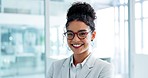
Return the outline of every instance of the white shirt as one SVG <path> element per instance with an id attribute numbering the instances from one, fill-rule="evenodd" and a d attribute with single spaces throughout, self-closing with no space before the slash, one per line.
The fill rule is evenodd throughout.
<path id="1" fill-rule="evenodd" d="M 70 78 L 78 78 L 76 77 L 80 74 L 79 73 L 83 67 L 90 55 L 86 58 L 85 59 L 82 63 L 79 63 L 75 66 L 73 62 L 73 57 L 71 58 L 70 65 Z"/>

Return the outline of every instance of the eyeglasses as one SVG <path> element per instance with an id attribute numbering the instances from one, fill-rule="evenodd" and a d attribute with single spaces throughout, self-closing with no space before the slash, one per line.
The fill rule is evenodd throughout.
<path id="1" fill-rule="evenodd" d="M 66 39 L 71 40 L 75 37 L 75 33 L 80 40 L 81 40 L 86 38 L 88 33 L 90 33 L 85 30 L 81 30 L 77 32 L 74 32 L 70 30 L 68 30 L 68 31 L 63 34 L 68 38 Z"/>

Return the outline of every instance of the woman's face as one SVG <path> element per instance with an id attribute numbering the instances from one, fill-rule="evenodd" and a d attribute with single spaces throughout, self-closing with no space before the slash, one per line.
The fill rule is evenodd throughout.
<path id="1" fill-rule="evenodd" d="M 89 26 L 87 26 L 84 22 L 78 21 L 75 20 L 75 21 L 70 22 L 68 28 L 67 26 L 67 31 L 69 31 L 69 33 L 67 33 L 67 37 L 68 35 L 70 39 L 67 38 L 67 41 L 69 46 L 74 53 L 75 54 L 81 54 L 87 52 L 88 54 L 90 43 L 91 45 L 91 39 L 92 41 L 95 37 L 96 32 L 94 31 L 92 34 L 90 29 Z M 73 38 L 72 36 L 72 32 L 74 36 Z"/>

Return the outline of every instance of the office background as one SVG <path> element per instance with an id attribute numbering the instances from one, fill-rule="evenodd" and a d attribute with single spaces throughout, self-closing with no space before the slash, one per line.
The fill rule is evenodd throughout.
<path id="1" fill-rule="evenodd" d="M 97 19 L 95 22 L 96 24 L 97 36 L 94 42 L 93 48 L 93 52 L 95 53 L 97 57 L 112 63 L 115 68 L 115 78 L 148 78 L 148 73 L 147 75 L 148 69 L 148 35 L 147 37 L 148 29 L 148 0 L 90 0 L 0 0 L 0 78 L 44 78 L 47 73 L 48 69 L 53 61 L 61 59 L 69 56 L 72 52 L 68 48 L 66 44 L 66 39 L 63 37 L 64 27 L 66 20 L 66 13 L 69 6 L 75 1 L 85 1 L 89 3 L 93 6 L 96 11 Z"/>

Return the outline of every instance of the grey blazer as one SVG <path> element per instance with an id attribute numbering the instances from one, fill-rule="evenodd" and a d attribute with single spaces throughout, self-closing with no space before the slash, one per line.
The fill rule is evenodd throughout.
<path id="1" fill-rule="evenodd" d="M 113 78 L 113 72 L 112 65 L 110 63 L 103 61 L 99 59 L 97 59 L 91 55 L 81 70 L 77 78 Z M 52 63 L 52 64 L 47 74 L 47 78 L 70 78 L 70 72 L 69 74 L 70 70 L 70 59 L 72 56 L 71 57 L 57 61 Z"/>

